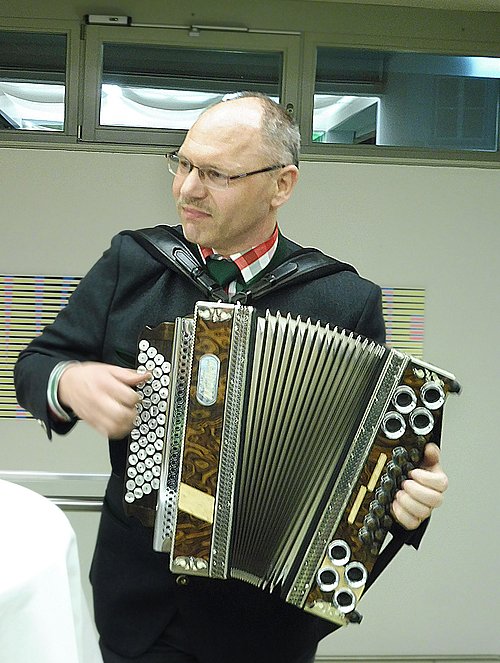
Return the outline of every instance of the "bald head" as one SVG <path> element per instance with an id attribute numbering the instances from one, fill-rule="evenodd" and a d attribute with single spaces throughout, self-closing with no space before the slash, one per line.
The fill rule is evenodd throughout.
<path id="1" fill-rule="evenodd" d="M 246 163 L 259 161 L 267 156 L 262 130 L 264 112 L 261 104 L 257 98 L 244 98 L 219 103 L 205 110 L 193 125 L 187 135 L 187 141 L 194 141 L 199 144 L 204 143 L 206 147 L 210 146 L 214 141 L 219 140 L 227 146 L 229 156 L 229 149 L 234 146 L 238 147 L 236 164 L 234 160 L 235 154 L 231 154 L 231 162 L 226 165 L 232 169 L 243 167 Z"/>
<path id="2" fill-rule="evenodd" d="M 223 124 L 227 127 L 233 124 L 240 124 L 260 130 L 262 126 L 264 112 L 264 108 L 260 99 L 256 97 L 238 97 L 230 100 L 220 102 L 206 109 L 198 118 L 197 122 L 203 121 L 204 118 L 211 117 L 213 121 Z"/>
<path id="3" fill-rule="evenodd" d="M 300 141 L 300 132 L 292 117 L 287 113 L 283 107 L 262 93 L 244 92 L 233 98 L 216 104 L 203 112 L 200 116 L 198 122 L 205 116 L 213 114 L 217 117 L 223 127 L 234 127 L 236 132 L 243 130 L 248 131 L 252 130 L 254 140 L 258 137 L 260 147 L 268 159 L 276 163 L 299 165 Z"/>

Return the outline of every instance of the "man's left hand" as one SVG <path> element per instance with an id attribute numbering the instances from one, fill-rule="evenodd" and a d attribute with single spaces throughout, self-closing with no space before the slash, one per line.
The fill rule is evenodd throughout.
<path id="1" fill-rule="evenodd" d="M 448 478 L 440 466 L 440 449 L 433 443 L 429 443 L 425 446 L 423 459 L 421 465 L 410 472 L 408 479 L 402 482 L 400 490 L 398 491 L 392 504 L 392 513 L 398 523 L 408 530 L 414 530 L 426 519 L 430 516 L 432 510 L 440 506 L 443 500 L 443 494 L 448 486 Z"/>

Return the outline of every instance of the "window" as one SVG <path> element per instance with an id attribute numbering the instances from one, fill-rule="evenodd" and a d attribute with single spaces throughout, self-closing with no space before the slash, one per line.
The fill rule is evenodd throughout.
<path id="1" fill-rule="evenodd" d="M 498 127 L 500 90 L 500 59 L 458 56 L 318 47 L 317 52 L 313 117 L 313 142 L 345 144 L 374 144 L 379 146 L 410 147 L 455 150 L 499 151 Z"/>
<path id="2" fill-rule="evenodd" d="M 0 31 L 0 129 L 55 132 L 64 131 L 65 124 L 66 56 L 67 46 L 67 38 L 65 34 L 50 34 L 15 31 Z"/>
<path id="3" fill-rule="evenodd" d="M 282 101 L 287 89 L 287 98 L 294 106 L 296 95 L 293 84 L 286 80 L 295 65 L 294 76 L 298 79 L 298 50 L 297 38 L 271 35 L 225 34 L 220 35 L 196 33 L 190 37 L 188 31 L 132 28 L 104 30 L 90 25 L 87 30 L 87 51 L 93 72 L 87 79 L 86 107 L 83 134 L 85 140 L 136 142 L 164 145 L 179 145 L 185 133 L 205 108 L 223 99 L 226 95 L 245 90 L 262 91 Z"/>

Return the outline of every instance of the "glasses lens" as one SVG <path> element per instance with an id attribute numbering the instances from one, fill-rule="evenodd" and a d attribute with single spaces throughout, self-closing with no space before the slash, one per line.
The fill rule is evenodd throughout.
<path id="1" fill-rule="evenodd" d="M 206 186 L 213 189 L 224 189 L 228 187 L 229 183 L 229 176 L 213 169 L 201 169 L 193 166 L 189 160 L 177 154 L 177 152 L 174 152 L 166 154 L 169 172 L 174 175 L 187 176 L 193 168 L 197 169 L 199 178 L 204 184 Z"/>
<path id="2" fill-rule="evenodd" d="M 176 175 L 177 173 L 178 168 L 179 164 L 179 158 L 177 154 L 175 153 L 168 153 L 167 155 L 166 153 L 168 168 L 171 174 Z"/>
<path id="3" fill-rule="evenodd" d="M 205 170 L 199 171 L 200 179 L 209 187 L 215 189 L 224 189 L 228 187 L 229 183 L 229 179 L 227 175 L 220 172 L 212 169 Z"/>

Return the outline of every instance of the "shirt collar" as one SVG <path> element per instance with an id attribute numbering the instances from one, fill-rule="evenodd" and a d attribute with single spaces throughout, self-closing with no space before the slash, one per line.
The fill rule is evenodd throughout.
<path id="1" fill-rule="evenodd" d="M 255 278 L 270 262 L 277 248 L 279 232 L 277 224 L 273 233 L 267 240 L 256 246 L 241 253 L 236 253 L 226 257 L 236 263 L 241 273 L 243 279 L 246 283 Z M 219 255 L 211 248 L 198 246 L 201 256 L 205 264 L 208 257 Z"/>

